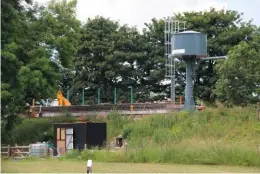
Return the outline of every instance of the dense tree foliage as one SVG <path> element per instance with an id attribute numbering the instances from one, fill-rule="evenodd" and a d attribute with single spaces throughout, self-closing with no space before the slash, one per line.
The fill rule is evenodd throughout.
<path id="1" fill-rule="evenodd" d="M 138 69 L 142 70 L 141 76 L 144 90 L 148 90 L 147 94 L 148 93 L 152 92 L 157 93 L 164 92 L 168 89 L 167 88 L 168 85 L 163 84 L 163 81 L 165 81 L 165 70 L 164 49 L 164 20 L 161 19 L 159 20 L 155 19 L 152 19 L 150 23 L 145 23 L 146 28 L 143 31 L 144 42 L 143 43 L 143 49 L 145 56 L 145 58 L 139 61 L 138 62 L 139 67 Z M 156 99 L 164 99 L 163 95 L 160 97 Z M 169 92 L 167 96 L 171 95 L 170 94 Z"/>
<path id="2" fill-rule="evenodd" d="M 259 53 L 260 47 L 260 35 L 258 34 L 253 36 L 252 40 L 248 41 L 244 41 L 239 44 L 231 49 L 228 55 L 228 60 L 226 60 L 222 66 L 219 66 L 219 78 L 217 84 L 216 94 L 217 94 L 219 100 L 223 102 L 227 102 L 229 104 L 242 105 L 244 106 L 252 102 L 255 102 L 260 99 L 260 51 Z"/>
<path id="3" fill-rule="evenodd" d="M 97 88 L 100 87 L 102 91 L 102 96 L 108 101 L 112 101 L 113 95 L 112 91 L 118 82 L 120 77 L 119 72 L 122 65 L 122 61 L 121 57 L 118 57 L 116 51 L 119 51 L 118 47 L 120 42 L 121 37 L 124 36 L 120 30 L 118 23 L 109 20 L 102 17 L 98 17 L 92 20 L 89 19 L 86 25 L 83 26 L 82 31 L 81 43 L 75 63 L 76 67 L 76 77 L 74 85 L 75 90 L 85 88 L 89 88 L 86 94 L 89 94 L 91 90 L 93 94 L 96 94 Z"/>
<path id="4" fill-rule="evenodd" d="M 79 48 L 78 55 L 75 60 L 76 76 L 72 91 L 76 91 L 81 92 L 82 88 L 88 88 L 86 94 L 91 101 L 95 103 L 97 89 L 100 88 L 102 92 L 102 102 L 113 102 L 113 92 L 114 88 L 118 88 L 119 102 L 130 102 L 129 86 L 134 86 L 136 97 L 139 101 L 145 101 L 149 100 L 150 91 L 156 92 L 160 92 L 164 90 L 160 83 L 164 78 L 164 72 L 163 47 L 164 43 L 163 38 L 159 38 L 155 35 L 158 29 L 151 25 L 148 26 L 148 30 L 144 30 L 144 34 L 142 35 L 138 32 L 136 28 L 131 28 L 126 25 L 120 27 L 118 23 L 102 17 L 97 17 L 93 19 L 89 19 L 87 23 L 83 26 L 82 31 L 81 44 Z M 162 26 L 159 31 L 163 32 Z"/>
<path id="5" fill-rule="evenodd" d="M 26 43 L 26 36 L 23 35 L 27 28 L 26 19 L 30 19 L 30 9 L 26 10 L 19 0 L 4 0 L 0 2 L 2 7 L 1 14 L 1 75 L 1 114 L 1 118 L 8 122 L 2 122 L 2 128 L 11 129 L 14 122 L 15 114 L 19 112 L 20 108 L 19 106 L 24 105 L 21 103 L 23 96 L 18 94 L 21 92 L 18 82 L 17 77 L 19 70 L 25 61 L 23 47 Z M 26 1 L 25 3 L 30 3 L 26 5 L 30 5 L 31 1 Z"/>
<path id="6" fill-rule="evenodd" d="M 63 80 L 61 77 L 62 73 L 61 69 L 72 66 L 72 59 L 77 51 L 79 36 L 80 23 L 75 17 L 76 1 L 67 2 L 65 1 L 58 3 L 51 1 L 47 7 L 42 7 L 27 1 L 25 1 L 31 4 L 21 5 L 23 2 L 14 0 L 10 1 L 5 0 L 1 1 L 3 9 L 1 12 L 2 17 L 1 26 L 2 24 L 1 53 L 1 102 L 2 106 L 1 113 L 3 120 L 5 120 L 3 127 L 7 129 L 11 129 L 13 125 L 16 114 L 22 112 L 26 103 L 32 103 L 32 99 L 40 100 L 38 99 L 55 98 L 59 82 Z"/>

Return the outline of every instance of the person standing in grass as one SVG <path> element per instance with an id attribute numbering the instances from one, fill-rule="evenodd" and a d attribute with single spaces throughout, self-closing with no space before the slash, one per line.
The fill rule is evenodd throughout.
<path id="1" fill-rule="evenodd" d="M 54 156 L 54 149 L 56 149 L 53 143 L 49 141 L 48 140 L 47 145 L 48 149 L 52 157 Z"/>

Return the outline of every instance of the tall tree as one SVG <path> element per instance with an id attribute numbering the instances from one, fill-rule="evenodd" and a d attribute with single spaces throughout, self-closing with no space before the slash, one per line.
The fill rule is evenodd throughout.
<path id="1" fill-rule="evenodd" d="M 119 95 L 119 99 L 123 102 L 127 101 L 129 97 L 129 92 L 127 92 L 130 85 L 135 86 L 138 82 L 138 72 L 136 72 L 136 60 L 143 56 L 140 46 L 142 43 L 142 39 L 136 28 L 130 28 L 127 26 L 119 26 L 118 23 L 102 17 L 97 17 L 93 19 L 89 19 L 83 27 L 82 31 L 81 44 L 75 64 L 77 75 L 74 84 L 74 91 L 81 93 L 82 88 L 89 88 L 86 92 L 88 98 L 92 97 L 92 103 L 97 101 L 95 101 L 97 89 L 100 88 L 102 92 L 102 102 L 113 102 L 113 91 L 115 87 L 118 89 Z"/>
<path id="2" fill-rule="evenodd" d="M 76 17 L 76 10 L 77 0 L 73 0 L 69 1 L 67 0 L 63 0 L 59 1 L 51 0 L 46 8 L 44 8 L 40 14 L 41 15 L 38 22 L 38 28 L 43 31 L 44 38 L 43 42 L 47 45 L 49 49 L 52 49 L 54 55 L 56 55 L 52 57 L 59 60 L 61 64 L 64 68 L 71 68 L 72 66 L 73 59 L 77 51 L 79 41 L 80 37 L 80 21 Z"/>
<path id="3" fill-rule="evenodd" d="M 164 48 L 164 20 L 160 19 L 158 20 L 154 18 L 153 18 L 150 23 L 145 23 L 146 28 L 143 29 L 143 39 L 144 37 L 142 48 L 143 51 L 145 56 L 141 59 L 137 60 L 138 69 L 141 71 L 140 74 L 140 78 L 142 85 L 143 90 L 147 93 L 147 97 L 143 99 L 147 100 L 151 99 L 150 94 L 150 92 L 159 93 L 160 93 L 166 90 L 166 88 L 170 85 L 164 85 L 163 82 L 165 79 L 165 71 Z"/>
<path id="4" fill-rule="evenodd" d="M 42 31 L 42 41 L 47 49 L 51 51 L 51 55 L 50 59 L 58 65 L 60 77 L 57 85 L 59 86 L 62 91 L 70 90 L 69 89 L 72 85 L 72 78 L 74 77 L 73 68 L 73 60 L 77 52 L 79 46 L 81 25 L 80 21 L 76 17 L 76 12 L 77 0 L 63 0 L 59 1 L 51 0 L 48 4 L 46 8 L 42 9 L 39 13 L 39 19 L 37 23 L 37 27 Z"/>
<path id="5" fill-rule="evenodd" d="M 102 17 L 98 17 L 92 20 L 90 18 L 83 27 L 82 32 L 81 43 L 75 63 L 76 71 L 77 76 L 76 77 L 73 88 L 74 93 L 79 92 L 87 87 L 93 92 L 100 86 L 104 92 L 103 96 L 109 100 L 113 96 L 109 94 L 110 89 L 115 81 L 118 74 L 118 69 L 115 67 L 119 65 L 119 61 L 115 61 L 113 56 L 114 50 L 114 46 L 116 41 L 115 37 L 117 37 L 117 30 L 119 26 L 118 23 L 109 20 Z"/>
<path id="6" fill-rule="evenodd" d="M 30 15 L 31 10 L 21 5 L 23 3 L 28 5 L 32 4 L 30 0 L 23 1 L 15 0 L 4 0 L 0 2 L 2 7 L 1 12 L 1 106 L 1 120 L 3 130 L 9 129 L 13 128 L 14 120 L 16 117 L 15 113 L 19 112 L 21 103 L 23 97 L 20 93 L 19 83 L 16 76 L 19 71 L 19 68 L 23 65 L 24 61 L 23 56 L 22 42 L 27 40 L 23 35 L 27 29 L 27 25 L 26 20 Z"/>
<path id="7" fill-rule="evenodd" d="M 22 28 L 21 23 L 25 16 L 24 15 L 22 12 L 26 11 L 23 5 L 20 5 L 23 3 L 28 5 L 32 3 L 32 1 L 30 0 L 23 0 L 25 1 L 17 0 L 2 0 L 1 3 L 1 49 L 3 49 L 4 45 L 14 40 L 15 36 L 18 36 L 19 29 L 21 26 Z"/>
<path id="8" fill-rule="evenodd" d="M 143 91 L 143 85 L 141 80 L 142 76 L 141 71 L 138 65 L 138 61 L 145 58 L 145 53 L 142 46 L 144 45 L 144 38 L 140 34 L 136 28 L 131 28 L 126 25 L 119 27 L 118 34 L 119 36 L 117 44 L 115 46 L 115 59 L 120 60 L 120 65 L 119 72 L 118 72 L 120 76 L 117 82 L 117 88 L 119 88 L 119 101 L 126 102 L 130 102 L 130 86 L 132 86 L 135 91 L 135 94 L 142 93 Z M 139 95 L 135 95 L 135 99 L 139 99 Z"/>
<path id="9" fill-rule="evenodd" d="M 1 11 L 3 18 L 1 22 L 3 35 L 1 39 L 2 54 L 1 55 L 1 73 L 2 81 L 1 85 L 2 99 L 2 107 L 1 114 L 7 123 L 8 129 L 12 127 L 13 119 L 22 109 L 26 102 L 31 103 L 33 98 L 37 100 L 42 98 L 55 97 L 58 87 L 57 81 L 60 80 L 60 70 L 71 66 L 72 61 L 77 49 L 79 37 L 80 22 L 75 17 L 76 1 L 63 1 L 57 3 L 53 1 L 46 7 L 38 6 L 37 4 L 21 5 L 24 1 L 17 1 L 13 0 L 9 1 L 1 1 L 6 10 Z M 10 9 L 9 13 L 6 9 Z M 54 55 L 55 51 L 58 55 Z"/>
<path id="10" fill-rule="evenodd" d="M 243 41 L 238 45 L 234 47 L 229 51 L 228 58 L 223 64 L 223 65 L 218 67 L 218 73 L 220 78 L 218 79 L 216 87 L 217 87 L 216 91 L 215 91 L 219 100 L 228 104 L 241 105 L 245 106 L 250 103 L 255 102 L 260 100 L 260 50 L 260 37 L 259 33 L 247 41 Z"/>

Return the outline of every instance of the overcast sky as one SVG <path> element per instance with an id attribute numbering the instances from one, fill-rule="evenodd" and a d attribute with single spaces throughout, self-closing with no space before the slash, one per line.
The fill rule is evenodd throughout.
<path id="1" fill-rule="evenodd" d="M 253 19 L 254 24 L 260 25 L 260 16 L 258 11 L 260 6 L 260 0 L 78 0 L 77 13 L 78 19 L 84 22 L 86 21 L 88 17 L 92 18 L 98 15 L 105 17 L 109 17 L 114 20 L 120 21 L 121 24 L 127 24 L 131 26 L 136 26 L 140 29 L 144 27 L 144 22 L 149 22 L 152 17 L 160 18 L 170 16 L 175 12 L 178 12 L 194 10 L 194 11 L 201 10 L 206 10 L 211 7 L 215 7 L 217 9 L 229 9 L 238 11 L 244 13 L 243 18 L 247 20 Z M 35 0 L 40 3 L 45 3 L 50 0 Z"/>

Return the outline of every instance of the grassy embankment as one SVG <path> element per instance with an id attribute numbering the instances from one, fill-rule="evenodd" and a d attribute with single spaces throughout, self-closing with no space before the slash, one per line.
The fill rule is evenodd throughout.
<path id="1" fill-rule="evenodd" d="M 86 150 L 81 153 L 74 151 L 63 158 L 78 158 L 79 155 L 84 160 L 91 159 L 97 162 L 110 162 L 161 163 L 190 164 L 225 165 L 255 166 L 260 167 L 260 122 L 256 120 L 255 109 L 251 108 L 234 108 L 230 109 L 225 108 L 207 109 L 201 112 L 192 113 L 182 112 L 173 114 L 157 115 L 146 117 L 140 120 L 135 120 L 117 115 L 116 113 L 110 114 L 107 120 L 107 124 L 108 140 L 110 141 L 117 135 L 121 134 L 128 140 L 128 148 L 114 152 L 107 149 L 100 151 L 94 151 Z M 26 139 L 31 140 L 32 138 L 36 140 L 45 130 L 52 136 L 52 122 L 45 119 L 33 119 L 31 120 L 24 120 L 13 132 L 13 136 L 19 144 Z"/>
<path id="2" fill-rule="evenodd" d="M 193 113 L 181 112 L 175 114 L 157 115 L 145 118 L 135 121 L 113 115 L 109 117 L 108 124 L 108 137 L 111 138 L 120 133 L 129 140 L 127 149 L 116 153 L 108 150 L 100 151 L 85 151 L 81 153 L 82 159 L 92 159 L 101 162 L 141 162 L 187 164 L 229 165 L 254 166 L 260 167 L 260 122 L 256 121 L 255 109 L 251 108 L 235 108 L 231 109 L 221 108 L 216 109 L 206 109 L 205 111 Z M 67 155 L 68 158 L 78 155 L 76 154 Z"/>

